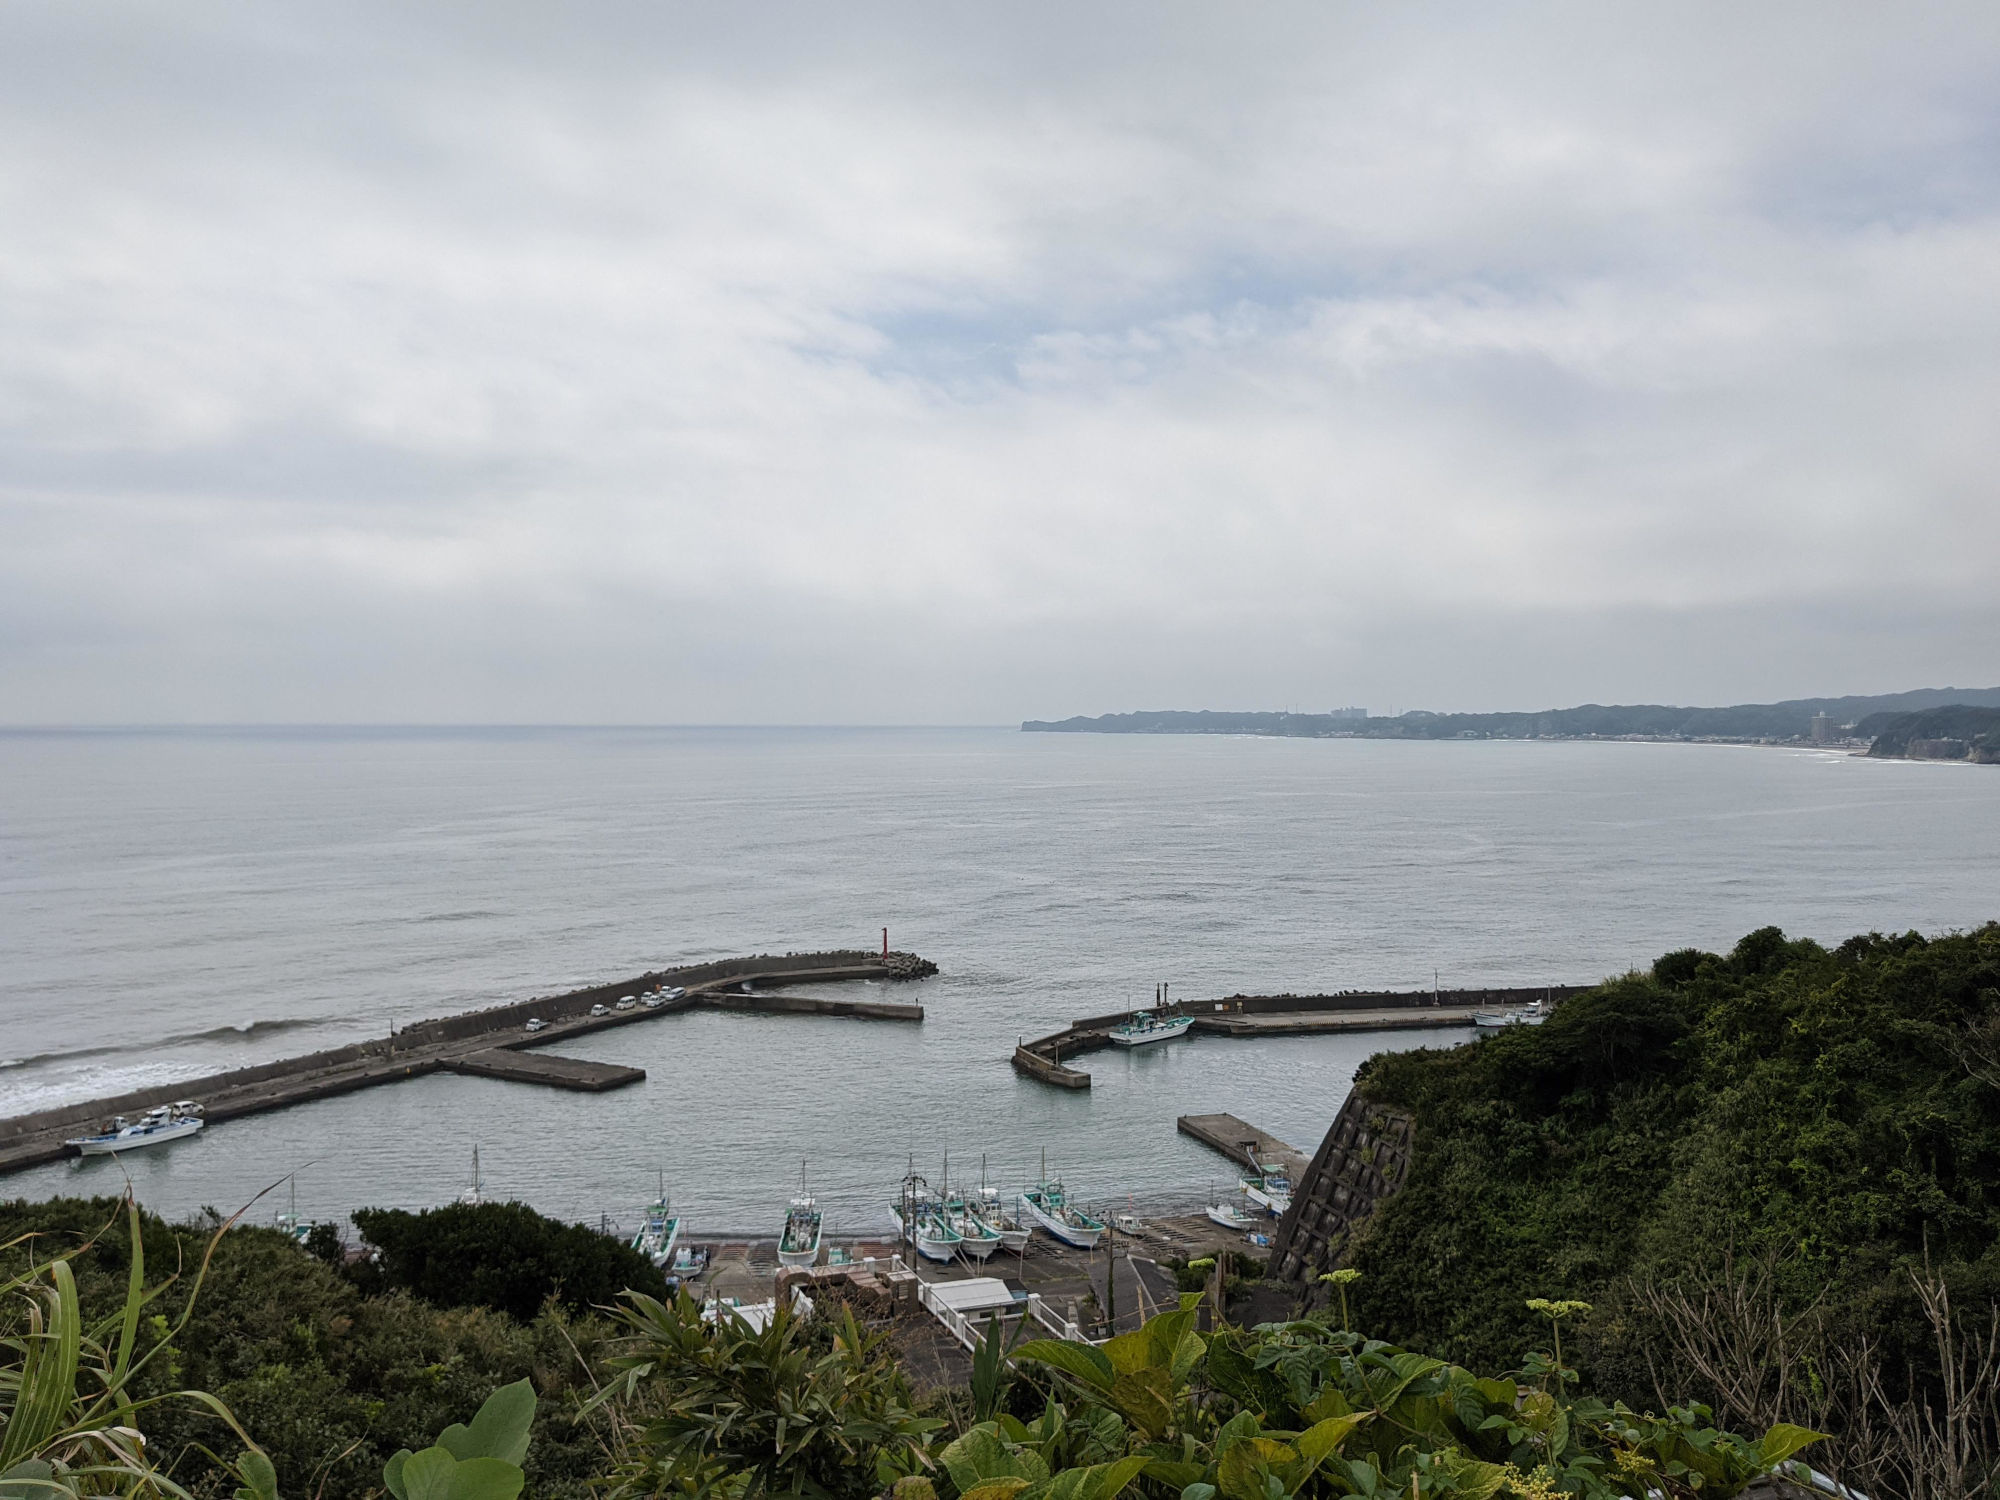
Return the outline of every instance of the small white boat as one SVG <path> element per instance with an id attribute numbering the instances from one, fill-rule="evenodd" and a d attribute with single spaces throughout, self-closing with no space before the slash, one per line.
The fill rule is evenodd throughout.
<path id="1" fill-rule="evenodd" d="M 1187 1033 L 1192 1025 L 1192 1017 L 1163 1017 L 1144 1010 L 1135 1012 L 1126 1022 L 1108 1029 L 1107 1038 L 1115 1045 L 1131 1047 L 1175 1039 Z"/>
<path id="2" fill-rule="evenodd" d="M 149 1111 L 135 1123 L 119 1115 L 96 1135 L 66 1140 L 65 1144 L 84 1156 L 111 1154 L 161 1144 L 195 1135 L 205 1127 L 198 1106 L 184 1100 L 180 1104 L 159 1106 Z"/>
<path id="3" fill-rule="evenodd" d="M 484 1202 L 483 1191 L 483 1179 L 480 1168 L 479 1149 L 475 1143 L 472 1155 L 472 1176 L 470 1184 L 459 1196 L 457 1202 L 462 1205 L 475 1206 Z"/>
<path id="4" fill-rule="evenodd" d="M 913 1238 L 918 1253 L 933 1262 L 948 1264 L 958 1255 L 963 1243 L 962 1236 L 936 1210 L 928 1210 L 917 1215 Z"/>
<path id="5" fill-rule="evenodd" d="M 676 1251 L 672 1263 L 667 1269 L 669 1283 L 676 1286 L 698 1277 L 704 1273 L 709 1263 L 709 1251 L 705 1248 L 682 1243 Z"/>
<path id="6" fill-rule="evenodd" d="M 1227 1229 L 1238 1231 L 1251 1229 L 1257 1221 L 1233 1205 L 1219 1202 L 1214 1202 L 1207 1207 L 1206 1214 L 1211 1221 Z"/>
<path id="7" fill-rule="evenodd" d="M 1002 1246 L 1008 1252 L 1018 1254 L 1023 1252 L 1034 1232 L 1033 1225 L 1025 1222 L 1016 1214 L 1006 1211 L 999 1189 L 982 1185 L 979 1192 L 977 1213 L 981 1221 L 999 1236 Z"/>
<path id="8" fill-rule="evenodd" d="M 821 1249 L 823 1214 L 816 1202 L 805 1189 L 805 1170 L 802 1162 L 801 1195 L 791 1200 L 778 1248 L 778 1257 L 781 1265 L 791 1267 L 811 1267 L 817 1263 Z"/>
<path id="9" fill-rule="evenodd" d="M 1265 1210 L 1273 1217 L 1281 1217 L 1290 1208 L 1292 1187 L 1288 1179 L 1280 1169 L 1259 1166 L 1256 1173 L 1241 1180 L 1240 1185 L 1247 1199 L 1253 1204 Z"/>
<path id="10" fill-rule="evenodd" d="M 1105 1231 L 1105 1224 L 1069 1204 L 1063 1182 L 1047 1178 L 1045 1158 L 1043 1180 L 1021 1193 L 1019 1201 L 1024 1219 L 1044 1229 L 1063 1242 L 1084 1250 L 1093 1250 Z"/>
<path id="11" fill-rule="evenodd" d="M 1131 1237 L 1141 1237 L 1145 1234 L 1142 1222 L 1135 1214 L 1129 1213 L 1114 1215 L 1112 1222 L 1114 1227 L 1120 1232 Z"/>
<path id="12" fill-rule="evenodd" d="M 944 1220 L 960 1237 L 959 1252 L 970 1260 L 984 1261 L 1004 1243 L 1000 1233 L 984 1221 L 981 1215 L 961 1197 L 954 1195 L 947 1198 L 944 1211 Z"/>
<path id="13" fill-rule="evenodd" d="M 1553 1009 L 1542 1000 L 1536 1000 L 1527 1006 L 1501 1011 L 1475 1011 L 1473 1017 L 1475 1030 L 1484 1035 L 1493 1034 L 1512 1026 L 1536 1026 L 1547 1020 Z"/>

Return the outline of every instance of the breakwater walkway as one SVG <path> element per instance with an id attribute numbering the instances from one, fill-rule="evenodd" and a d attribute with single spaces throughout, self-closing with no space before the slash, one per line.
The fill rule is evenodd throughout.
<path id="1" fill-rule="evenodd" d="M 1408 992 L 1344 992 L 1328 995 L 1231 996 L 1216 1000 L 1177 1002 L 1151 1012 L 1163 1016 L 1192 1018 L 1192 1032 L 1234 1037 L 1263 1037 L 1471 1026 L 1475 1012 L 1507 1009 L 1541 1001 L 1554 1005 L 1592 986 L 1562 985 L 1524 988 L 1457 989 Z M 1077 1020 L 1060 1031 L 1017 1045 L 1012 1060 L 1016 1070 L 1056 1087 L 1089 1089 L 1091 1075 L 1062 1061 L 1112 1044 L 1110 1030 L 1140 1012 L 1125 1011 Z"/>
<path id="2" fill-rule="evenodd" d="M 0 1120 L 0 1174 L 66 1156 L 65 1139 L 91 1133 L 113 1116 L 135 1117 L 156 1106 L 180 1100 L 198 1101 L 211 1124 L 442 1070 L 594 1092 L 643 1080 L 642 1069 L 541 1054 L 534 1050 L 569 1039 L 703 1006 L 769 1014 L 813 1014 L 871 1020 L 922 1022 L 923 1006 L 885 1001 L 841 1000 L 772 993 L 785 986 L 836 981 L 920 978 L 936 972 L 936 965 L 911 953 L 834 950 L 812 953 L 747 957 L 663 970 L 567 992 L 410 1024 L 389 1037 Z M 619 1001 L 650 994 L 657 1003 L 618 1010 Z M 547 1023 L 532 1034 L 524 1028 L 531 1017 Z M 657 999 L 669 987 L 684 992 L 675 998 Z"/>

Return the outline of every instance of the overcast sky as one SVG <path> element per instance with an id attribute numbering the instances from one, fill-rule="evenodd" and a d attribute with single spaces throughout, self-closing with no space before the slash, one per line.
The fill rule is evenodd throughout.
<path id="1" fill-rule="evenodd" d="M 2000 681 L 2000 8 L 1993 5 L 936 5 L 13 3 L 0 10 L 0 721 L 995 722 L 1146 707 L 1528 709 L 1589 700 L 1710 703 Z"/>

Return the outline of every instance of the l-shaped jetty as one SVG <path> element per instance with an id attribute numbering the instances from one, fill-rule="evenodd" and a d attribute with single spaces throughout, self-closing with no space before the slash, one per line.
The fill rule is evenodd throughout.
<path id="1" fill-rule="evenodd" d="M 786 986 L 837 981 L 915 979 L 937 973 L 936 965 L 912 953 L 834 950 L 815 953 L 745 957 L 656 971 L 613 982 L 411 1024 L 384 1038 L 0 1120 L 0 1174 L 56 1160 L 68 1153 L 64 1142 L 114 1116 L 139 1117 L 152 1108 L 181 1100 L 198 1101 L 208 1122 L 216 1122 L 441 1071 L 484 1076 L 594 1092 L 642 1081 L 643 1069 L 542 1054 L 530 1049 L 699 1007 L 777 1014 L 815 1014 L 873 1020 L 922 1022 L 923 1006 L 885 1001 L 838 1000 L 771 992 Z M 531 1018 L 547 1024 L 534 1032 L 525 1029 Z"/>
<path id="2" fill-rule="evenodd" d="M 1368 992 L 1354 991 L 1334 994 L 1261 996 L 1235 995 L 1218 1000 L 1179 1002 L 1148 1011 L 1126 1011 L 1080 1019 L 1059 1031 L 1018 1044 L 1011 1059 L 1016 1070 L 1056 1087 L 1087 1090 L 1091 1085 L 1090 1073 L 1064 1064 L 1063 1059 L 1112 1045 L 1111 1031 L 1143 1013 L 1169 1018 L 1190 1017 L 1193 1031 L 1235 1037 L 1265 1037 L 1350 1032 L 1469 1027 L 1477 1012 L 1512 1009 L 1540 1002 L 1552 1006 L 1591 987 L 1577 984 L 1522 988 Z"/>

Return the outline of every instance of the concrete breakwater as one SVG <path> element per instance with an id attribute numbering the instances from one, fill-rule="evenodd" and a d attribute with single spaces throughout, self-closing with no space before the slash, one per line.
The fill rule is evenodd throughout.
<path id="1" fill-rule="evenodd" d="M 37 1165 L 67 1155 L 64 1139 L 91 1132 L 112 1116 L 137 1116 L 154 1107 L 187 1098 L 199 1102 L 212 1123 L 445 1070 L 593 1092 L 638 1081 L 646 1075 L 639 1069 L 536 1054 L 529 1049 L 702 1006 L 771 1014 L 820 1014 L 867 1020 L 922 1021 L 922 1006 L 884 1001 L 831 1000 L 766 992 L 789 984 L 916 978 L 936 973 L 936 965 L 913 954 L 833 950 L 811 953 L 746 957 L 662 970 L 566 992 L 409 1024 L 391 1036 L 0 1120 L 0 1173 Z M 684 995 L 649 1007 L 616 1010 L 617 1001 L 664 987 L 681 988 Z M 531 1017 L 548 1023 L 539 1033 L 523 1029 Z"/>
<path id="2" fill-rule="evenodd" d="M 1575 985 L 1406 992 L 1344 992 L 1328 995 L 1229 996 L 1218 1000 L 1176 1002 L 1155 1013 L 1192 1018 L 1192 1031 L 1239 1037 L 1302 1035 L 1336 1032 L 1466 1027 L 1476 1012 L 1523 1006 L 1539 1000 L 1555 1004 L 1592 987 Z M 1063 1030 L 1017 1045 L 1012 1060 L 1017 1070 L 1055 1087 L 1089 1089 L 1089 1073 L 1063 1064 L 1062 1059 L 1112 1045 L 1110 1030 L 1140 1012 L 1126 1011 L 1076 1020 Z"/>

